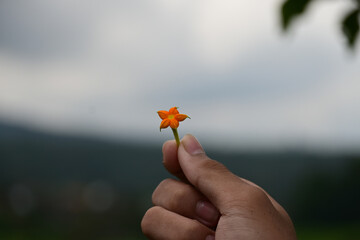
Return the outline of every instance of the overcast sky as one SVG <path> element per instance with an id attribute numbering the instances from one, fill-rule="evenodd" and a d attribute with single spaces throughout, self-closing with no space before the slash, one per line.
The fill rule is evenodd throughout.
<path id="1" fill-rule="evenodd" d="M 159 133 L 160 120 L 156 114 L 156 110 L 166 110 L 173 106 L 178 106 L 180 111 L 193 117 L 180 124 L 179 134 L 191 133 L 210 145 L 222 148 L 271 148 L 286 147 L 343 149 L 360 147 L 360 52 L 350 53 L 338 25 L 344 13 L 350 6 L 348 1 L 320 1 L 284 35 L 281 30 L 279 22 L 279 7 L 282 0 L 254 0 L 250 1 L 228 0 L 179 0 L 75 1 L 71 0 L 51 1 L 46 0 L 20 1 L 5 0 L 0 2 L 0 119 L 56 132 L 83 133 L 112 138 L 162 142 L 173 137 L 169 129 Z"/>

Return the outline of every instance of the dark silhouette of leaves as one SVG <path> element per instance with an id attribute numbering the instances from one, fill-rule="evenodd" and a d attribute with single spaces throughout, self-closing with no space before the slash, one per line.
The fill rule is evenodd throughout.
<path id="1" fill-rule="evenodd" d="M 282 28 L 286 31 L 294 20 L 301 15 L 303 15 L 311 2 L 316 0 L 285 0 L 281 7 L 282 21 Z M 342 31 L 345 36 L 347 40 L 348 45 L 350 49 L 354 49 L 359 31 L 360 4 L 360 0 L 353 0 L 357 5 L 357 7 L 349 12 L 342 21 Z"/>
<path id="2" fill-rule="evenodd" d="M 305 11 L 310 2 L 314 1 L 312 0 L 288 0 L 284 2 L 282 6 L 282 26 L 284 30 L 288 29 L 288 28 L 294 19 L 300 15 L 302 15 Z"/>
<path id="3" fill-rule="evenodd" d="M 348 45 L 350 48 L 354 48 L 359 31 L 359 19 L 360 9 L 354 9 L 356 10 L 352 10 L 349 14 L 348 13 L 345 17 L 342 23 L 342 30 L 347 39 L 348 43 Z"/>

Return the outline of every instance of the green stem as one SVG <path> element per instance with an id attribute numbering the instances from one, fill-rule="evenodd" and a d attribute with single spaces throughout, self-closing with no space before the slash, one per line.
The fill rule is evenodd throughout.
<path id="1" fill-rule="evenodd" d="M 177 130 L 177 129 L 172 128 L 173 133 L 178 147 L 179 147 L 180 143 L 179 136 Z"/>

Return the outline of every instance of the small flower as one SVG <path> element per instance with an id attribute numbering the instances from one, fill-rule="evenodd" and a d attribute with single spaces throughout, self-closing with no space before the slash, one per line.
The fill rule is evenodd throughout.
<path id="1" fill-rule="evenodd" d="M 179 122 L 183 121 L 187 118 L 191 118 L 184 114 L 180 114 L 176 107 L 172 107 L 169 111 L 166 111 L 162 110 L 157 112 L 162 121 L 160 125 L 160 130 L 166 128 L 170 126 L 173 129 L 177 129 L 179 125 Z"/>
<path id="2" fill-rule="evenodd" d="M 160 132 L 161 130 L 161 129 L 166 128 L 170 126 L 173 132 L 176 143 L 179 148 L 180 144 L 180 141 L 179 136 L 177 130 L 180 121 L 184 121 L 187 118 L 191 118 L 184 114 L 180 114 L 177 109 L 177 107 L 173 107 L 168 111 L 163 111 L 165 110 L 158 111 L 158 114 L 162 120 L 161 124 L 160 125 Z"/>

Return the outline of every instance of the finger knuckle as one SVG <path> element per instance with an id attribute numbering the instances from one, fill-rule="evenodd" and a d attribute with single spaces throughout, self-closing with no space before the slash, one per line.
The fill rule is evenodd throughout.
<path id="1" fill-rule="evenodd" d="M 248 190 L 247 198 L 249 202 L 257 204 L 260 203 L 265 202 L 263 201 L 268 200 L 268 198 L 264 191 L 263 190 L 259 188 L 254 186 L 250 186 Z"/>
<path id="2" fill-rule="evenodd" d="M 195 180 L 195 185 L 197 186 L 201 186 L 206 183 L 211 176 L 213 176 L 214 171 L 215 172 L 219 174 L 226 173 L 228 172 L 227 168 L 222 164 L 214 160 L 208 158 L 206 161 L 199 161 L 198 165 L 199 163 L 198 169 L 202 169 L 202 173 L 197 175 L 196 179 Z"/>
<path id="3" fill-rule="evenodd" d="M 173 184 L 175 180 L 170 178 L 169 178 L 162 180 L 160 183 L 157 188 L 160 189 L 165 189 L 169 188 L 170 185 L 174 185 Z"/>
<path id="4" fill-rule="evenodd" d="M 254 186 L 248 185 L 246 185 L 243 187 L 243 191 L 241 191 L 239 198 L 243 203 L 244 204 L 248 206 L 262 206 L 269 201 L 269 200 L 266 194 L 261 188 Z"/>
<path id="5" fill-rule="evenodd" d="M 243 185 L 241 191 L 236 194 L 233 198 L 228 199 L 226 203 L 233 212 L 239 211 L 243 212 L 244 210 L 259 209 L 259 207 L 264 208 L 262 207 L 268 206 L 269 203 L 271 203 L 266 194 L 263 190 L 257 187 L 249 185 Z"/>
<path id="6" fill-rule="evenodd" d="M 191 192 L 190 186 L 186 185 L 184 185 L 180 188 L 175 188 L 171 190 L 171 193 L 169 193 L 169 200 L 168 205 L 169 209 L 179 209 L 183 207 L 184 202 Z"/>
<path id="7" fill-rule="evenodd" d="M 151 233 L 152 228 L 153 230 L 152 224 L 155 220 L 159 210 L 158 207 L 155 206 L 147 210 L 141 222 L 141 228 L 143 233 L 147 236 L 149 236 Z"/>
<path id="8" fill-rule="evenodd" d="M 157 186 L 152 195 L 152 201 L 154 205 L 158 205 L 163 192 L 167 190 L 172 181 L 175 181 L 172 179 L 165 179 L 163 180 L 162 180 L 158 186 Z"/>

